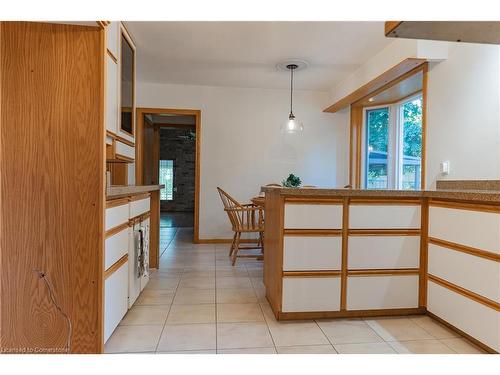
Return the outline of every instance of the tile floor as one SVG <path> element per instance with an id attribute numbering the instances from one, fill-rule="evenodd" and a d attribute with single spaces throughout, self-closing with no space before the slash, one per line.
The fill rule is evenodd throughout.
<path id="1" fill-rule="evenodd" d="M 391 318 L 379 318 L 285 322 L 276 321 L 265 298 L 265 291 L 262 279 L 262 262 L 251 259 L 239 260 L 236 267 L 231 267 L 228 255 L 228 245 L 195 245 L 191 243 L 192 228 L 161 228 L 161 239 L 162 253 L 159 270 L 154 270 L 148 285 L 106 344 L 106 353 L 163 353 L 220 354 L 243 353 L 268 354 L 310 354 L 314 353 L 329 354 L 436 353 L 482 353 L 480 349 L 427 316 L 418 316 Z"/>

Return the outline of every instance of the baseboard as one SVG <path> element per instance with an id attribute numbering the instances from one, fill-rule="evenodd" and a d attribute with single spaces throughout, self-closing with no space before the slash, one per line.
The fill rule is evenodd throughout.
<path id="1" fill-rule="evenodd" d="M 397 309 L 389 309 L 367 310 L 334 311 L 304 312 L 279 312 L 278 316 L 278 320 L 291 320 L 314 319 L 343 318 L 354 318 L 373 317 L 394 316 L 417 315 L 424 315 L 426 312 L 425 308 L 401 308 Z"/>
<path id="2" fill-rule="evenodd" d="M 453 331 L 464 337 L 475 344 L 477 346 L 489 353 L 494 354 L 499 354 L 498 352 L 471 336 L 466 333 L 458 328 L 439 317 L 432 313 L 428 311 L 427 310 L 427 315 L 444 325 Z"/>
<path id="3" fill-rule="evenodd" d="M 199 239 L 197 243 L 202 244 L 228 244 L 232 243 L 233 239 L 231 238 L 223 239 L 225 238 L 214 238 L 210 239 Z M 259 239 L 242 239 L 241 238 L 240 243 L 257 243 Z"/>

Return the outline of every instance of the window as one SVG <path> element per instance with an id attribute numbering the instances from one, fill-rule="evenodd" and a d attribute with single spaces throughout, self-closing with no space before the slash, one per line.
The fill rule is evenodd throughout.
<path id="1" fill-rule="evenodd" d="M 364 118 L 365 122 L 364 151 L 364 187 L 370 189 L 390 189 L 417 190 L 421 188 L 422 126 L 422 96 L 419 94 L 396 104 L 365 108 Z"/>
<path id="2" fill-rule="evenodd" d="M 160 200 L 173 200 L 173 160 L 160 160 L 159 169 L 159 184 L 165 185 L 165 188 L 161 189 L 160 194 Z"/>

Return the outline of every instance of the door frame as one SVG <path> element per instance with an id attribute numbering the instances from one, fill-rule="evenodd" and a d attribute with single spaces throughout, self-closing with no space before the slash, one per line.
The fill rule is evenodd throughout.
<path id="1" fill-rule="evenodd" d="M 144 115 L 149 114 L 161 114 L 184 115 L 191 115 L 195 116 L 195 131 L 196 135 L 195 146 L 195 186 L 194 209 L 194 234 L 193 243 L 199 243 L 199 224 L 200 178 L 201 160 L 200 156 L 201 150 L 201 110 L 191 109 L 154 108 L 147 108 L 141 107 L 136 109 L 136 141 L 135 145 L 136 157 L 136 164 L 135 168 L 136 184 L 143 184 L 143 168 L 144 152 L 143 148 L 144 136 Z"/>

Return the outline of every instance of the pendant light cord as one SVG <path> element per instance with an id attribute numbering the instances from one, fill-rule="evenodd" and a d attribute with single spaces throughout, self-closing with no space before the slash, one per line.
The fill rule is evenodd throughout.
<path id="1" fill-rule="evenodd" d="M 290 88 L 291 86 L 290 103 L 290 116 L 293 116 L 293 76 L 295 67 L 291 66 L 293 67 L 290 67 L 291 73 L 291 81 Z"/>

